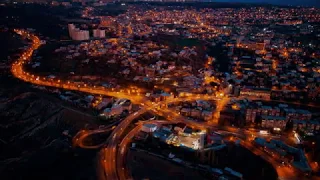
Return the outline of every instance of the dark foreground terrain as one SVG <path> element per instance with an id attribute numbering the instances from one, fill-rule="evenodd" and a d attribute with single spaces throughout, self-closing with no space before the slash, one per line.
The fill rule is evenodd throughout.
<path id="1" fill-rule="evenodd" d="M 174 164 L 173 163 L 157 157 L 148 154 L 144 152 L 133 151 L 129 151 L 128 156 L 128 165 L 130 169 L 133 179 L 140 179 L 161 180 L 165 179 L 194 180 L 192 179 L 202 180 L 207 179 L 203 175 L 195 170 Z"/>
<path id="2" fill-rule="evenodd" d="M 9 179 L 96 179 L 95 162 L 96 152 L 86 151 L 80 149 L 72 148 L 71 143 L 72 137 L 77 131 L 86 127 L 95 127 L 97 121 L 94 117 L 87 115 L 69 107 L 65 107 L 56 99 L 47 97 L 38 92 L 32 90 L 28 84 L 25 84 L 9 77 L 1 76 L 2 85 L 0 89 L 0 171 L 2 180 Z"/>

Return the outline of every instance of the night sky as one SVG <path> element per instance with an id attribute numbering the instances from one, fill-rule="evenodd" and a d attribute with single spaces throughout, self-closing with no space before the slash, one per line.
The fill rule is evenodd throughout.
<path id="1" fill-rule="evenodd" d="M 307 6 L 313 6 L 320 7 L 320 0 L 217 0 L 215 1 L 224 2 L 241 2 L 258 3 L 262 3 L 277 4 L 284 5 Z"/>

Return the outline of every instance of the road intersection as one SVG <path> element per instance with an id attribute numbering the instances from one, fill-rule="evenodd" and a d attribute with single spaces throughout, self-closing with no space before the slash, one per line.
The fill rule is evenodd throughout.
<path id="1" fill-rule="evenodd" d="M 33 74 L 24 70 L 24 66 L 31 58 L 34 51 L 38 49 L 41 44 L 40 39 L 36 36 L 24 30 L 15 30 L 15 32 L 32 41 L 31 46 L 25 50 L 16 62 L 12 64 L 11 72 L 14 76 L 22 80 L 36 85 L 60 88 L 62 89 L 78 91 L 93 94 L 112 96 L 118 98 L 123 98 L 131 100 L 131 103 L 138 104 L 142 107 L 137 111 L 129 115 L 116 126 L 107 140 L 104 148 L 102 148 L 101 153 L 100 163 L 103 167 L 104 175 L 101 179 L 115 180 L 118 179 L 130 179 L 130 178 L 122 162 L 123 157 L 132 137 L 140 130 L 142 124 L 139 124 L 127 134 L 123 134 L 126 132 L 126 128 L 137 118 L 148 111 L 150 111 L 165 118 L 169 121 L 174 123 L 179 122 L 183 122 L 193 127 L 196 127 L 200 129 L 205 129 L 216 124 L 219 117 L 220 112 L 229 101 L 229 98 L 222 91 L 219 96 L 216 96 L 204 94 L 187 94 L 176 97 L 171 97 L 157 103 L 153 102 L 141 93 L 143 91 L 138 88 L 132 89 L 110 88 L 106 88 L 102 86 L 63 80 L 54 78 L 42 77 Z M 217 110 L 213 117 L 213 120 L 209 122 L 197 122 L 188 120 L 170 108 L 158 108 L 161 107 L 167 107 L 168 104 L 177 102 L 190 101 L 194 101 L 197 100 L 217 100 Z M 83 139 L 92 134 L 105 132 L 111 129 L 104 129 L 88 132 L 82 132 L 77 141 L 82 142 Z M 290 177 L 295 176 L 295 173 L 290 171 L 285 173 L 285 175 Z M 278 168 L 278 164 L 274 163 L 269 157 L 265 159 Z M 92 148 L 97 148 L 104 145 L 98 145 Z M 80 143 L 80 146 L 86 147 L 84 144 Z M 281 175 L 279 170 L 278 174 Z"/>

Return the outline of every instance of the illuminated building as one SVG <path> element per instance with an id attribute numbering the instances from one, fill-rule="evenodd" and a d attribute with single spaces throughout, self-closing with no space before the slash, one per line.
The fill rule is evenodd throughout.
<path id="1" fill-rule="evenodd" d="M 104 38 L 105 36 L 105 30 L 95 29 L 93 31 L 93 37 L 98 38 Z"/>
<path id="2" fill-rule="evenodd" d="M 68 24 L 68 28 L 69 36 L 72 37 L 72 32 L 73 34 L 74 29 L 76 29 L 75 25 L 73 24 Z"/>
<path id="3" fill-rule="evenodd" d="M 271 128 L 275 130 L 281 130 L 285 129 L 287 121 L 286 121 L 285 117 L 277 116 L 261 116 L 262 124 L 261 122 L 261 127 L 266 128 Z"/>
<path id="4" fill-rule="evenodd" d="M 155 68 L 149 67 L 145 67 L 145 73 L 147 77 L 154 77 L 155 75 Z"/>
<path id="5" fill-rule="evenodd" d="M 260 106 L 258 107 L 251 107 L 247 108 L 246 113 L 246 122 L 249 123 L 254 123 L 256 119 L 257 116 L 280 116 L 280 108 L 278 107 L 264 106 Z"/>
<path id="6" fill-rule="evenodd" d="M 306 110 L 298 109 L 286 108 L 284 109 L 285 115 L 287 120 L 297 120 L 295 119 L 304 120 L 310 120 L 312 116 L 312 113 L 310 111 Z"/>
<path id="7" fill-rule="evenodd" d="M 157 125 L 153 124 L 144 124 L 141 129 L 141 131 L 149 133 L 153 132 L 157 130 Z"/>
<path id="8" fill-rule="evenodd" d="M 271 92 L 269 89 L 255 88 L 243 88 L 240 92 L 240 96 L 251 98 L 260 98 L 266 100 L 270 100 Z"/>
<path id="9" fill-rule="evenodd" d="M 202 150 L 197 151 L 196 154 L 196 155 L 199 159 L 201 163 L 203 163 L 213 165 L 217 165 L 217 164 L 221 165 L 220 158 L 218 157 L 222 157 L 226 155 L 227 154 L 226 147 L 227 147 L 226 144 L 221 144 L 219 145 L 213 146 L 209 148 L 206 148 Z M 222 159 L 221 160 L 222 162 Z"/>
<path id="10" fill-rule="evenodd" d="M 313 120 L 309 121 L 299 120 L 293 120 L 293 130 L 298 131 L 296 130 L 301 130 L 303 129 L 311 132 L 318 131 L 320 130 L 320 123 L 317 121 Z"/>
<path id="11" fill-rule="evenodd" d="M 89 40 L 90 36 L 89 35 L 89 31 L 87 30 L 81 30 L 78 28 L 76 28 L 74 24 L 68 24 L 68 28 L 69 36 L 70 36 L 72 40 L 82 41 L 83 40 Z"/>
<path id="12" fill-rule="evenodd" d="M 84 40 L 89 40 L 89 31 L 85 30 L 81 30 L 77 29 L 74 31 L 73 30 L 72 36 L 73 34 L 72 39 L 75 40 L 81 41 Z"/>

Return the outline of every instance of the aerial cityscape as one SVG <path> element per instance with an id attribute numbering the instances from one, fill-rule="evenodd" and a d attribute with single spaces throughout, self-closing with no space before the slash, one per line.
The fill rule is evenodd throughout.
<path id="1" fill-rule="evenodd" d="M 0 38 L 1 42 L 0 61 L 0 180 L 20 179 L 139 180 L 145 179 L 232 180 L 320 180 L 320 70 L 320 8 L 317 1 L 303 2 L 299 1 L 285 2 L 248 1 L 154 0 L 131 1 L 51 0 L 0 1 Z"/>

